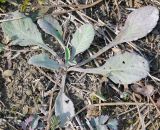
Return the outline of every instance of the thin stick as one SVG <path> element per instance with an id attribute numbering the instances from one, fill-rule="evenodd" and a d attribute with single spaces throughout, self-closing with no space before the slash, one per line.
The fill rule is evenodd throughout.
<path id="1" fill-rule="evenodd" d="M 52 83 L 57 84 L 57 86 L 60 86 L 60 84 L 55 81 L 42 70 L 41 68 L 37 67 L 36 67 L 39 71 L 41 73 L 49 79 Z"/>
<path id="2" fill-rule="evenodd" d="M 107 103 L 95 104 L 89 105 L 92 106 L 120 106 L 124 105 L 129 106 L 134 106 L 139 105 L 137 106 L 146 105 L 153 106 L 153 104 L 149 103 L 145 103 L 131 102 L 116 102 L 114 103 Z"/>
<path id="3" fill-rule="evenodd" d="M 53 93 L 51 93 L 50 98 L 49 111 L 48 117 L 47 120 L 47 125 L 46 130 L 49 130 L 50 128 L 50 121 L 52 114 L 52 103 L 53 97 Z"/>
<path id="4" fill-rule="evenodd" d="M 136 106 L 138 111 L 140 122 L 141 122 L 142 130 L 146 130 L 145 121 L 144 123 L 144 118 L 143 118 L 141 113 L 140 112 L 139 106 L 137 104 Z M 136 103 L 138 103 L 136 99 L 134 94 L 133 93 L 133 97 Z"/>
<path id="5" fill-rule="evenodd" d="M 150 101 L 152 102 L 156 109 L 159 115 L 160 115 L 160 110 L 159 109 L 153 100 L 152 97 L 149 97 Z"/>
<path id="6" fill-rule="evenodd" d="M 66 3 L 66 5 L 62 4 L 57 5 L 53 5 L 50 7 L 65 7 L 72 8 L 70 7 L 75 8 L 89 8 L 94 6 L 102 1 L 103 0 L 98 0 L 90 4 L 84 4 L 72 5 L 74 4 L 70 5 L 72 4 L 67 5 Z"/>
<path id="7" fill-rule="evenodd" d="M 73 118 L 79 114 L 86 109 L 90 107 L 94 107 L 105 106 L 124 106 L 122 105 L 131 106 L 138 106 L 136 105 L 140 106 L 144 105 L 149 106 L 153 106 L 153 104 L 147 103 L 140 103 L 136 102 L 138 103 L 132 102 L 115 102 L 111 103 L 106 103 L 94 104 L 88 105 L 83 108 L 75 114 L 72 118 Z"/>
<path id="8" fill-rule="evenodd" d="M 116 116 L 120 116 L 130 112 L 138 108 L 136 107 L 132 108 L 131 109 L 121 113 Z"/>
<path id="9" fill-rule="evenodd" d="M 96 1 L 92 3 L 87 5 L 85 5 L 81 6 L 83 5 L 78 6 L 77 4 L 78 7 L 70 10 L 64 11 L 53 12 L 52 14 L 55 15 L 60 15 L 68 13 L 75 11 L 76 11 L 88 8 L 92 7 L 103 1 L 104 0 L 99 0 L 97 1 Z"/>
<path id="10" fill-rule="evenodd" d="M 160 115 L 156 115 L 153 119 L 153 120 L 149 120 L 149 121 L 146 125 L 147 128 L 152 122 L 153 124 L 153 121 L 155 121 L 159 116 L 160 118 Z"/>

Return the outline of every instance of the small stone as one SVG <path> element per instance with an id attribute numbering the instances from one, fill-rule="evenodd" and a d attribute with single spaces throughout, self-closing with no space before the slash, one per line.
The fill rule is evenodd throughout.
<path id="1" fill-rule="evenodd" d="M 32 91 L 29 89 L 28 90 L 27 89 L 25 93 L 27 93 L 25 94 L 29 96 L 32 95 Z"/>
<path id="2" fill-rule="evenodd" d="M 6 77 L 12 77 L 14 72 L 13 70 L 6 70 L 3 72 L 3 76 Z"/>
<path id="3" fill-rule="evenodd" d="M 29 109 L 27 105 L 26 104 L 23 108 L 23 114 L 27 114 Z"/>

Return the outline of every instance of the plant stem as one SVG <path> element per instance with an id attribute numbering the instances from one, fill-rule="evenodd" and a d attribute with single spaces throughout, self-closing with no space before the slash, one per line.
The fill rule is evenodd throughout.
<path id="1" fill-rule="evenodd" d="M 67 74 L 66 72 L 62 77 L 61 87 L 61 91 L 64 92 L 65 83 Z"/>
<path id="2" fill-rule="evenodd" d="M 100 73 L 101 69 L 97 68 L 92 68 L 86 69 L 73 67 L 71 67 L 66 71 L 70 72 L 68 71 L 74 71 L 87 73 L 98 74 Z"/>
<path id="3" fill-rule="evenodd" d="M 113 40 L 113 41 L 103 48 L 101 49 L 96 53 L 87 59 L 77 64 L 75 67 L 79 67 L 91 61 L 99 56 L 106 51 L 115 46 L 121 43 L 119 42 L 115 42 L 115 40 Z"/>

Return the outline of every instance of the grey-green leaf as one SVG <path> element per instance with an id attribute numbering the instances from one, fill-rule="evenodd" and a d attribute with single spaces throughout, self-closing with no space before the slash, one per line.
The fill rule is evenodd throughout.
<path id="1" fill-rule="evenodd" d="M 49 59 L 49 56 L 45 54 L 41 53 L 43 54 L 36 55 L 31 57 L 28 62 L 29 64 L 34 65 L 39 67 L 43 67 L 49 69 L 53 71 L 60 68 L 60 65 L 58 64 L 59 63 L 53 60 Z"/>
<path id="2" fill-rule="evenodd" d="M 90 121 L 91 126 L 95 129 L 93 130 L 108 130 L 108 129 L 105 123 L 106 123 L 109 117 L 107 115 L 103 116 L 105 115 L 101 115 L 95 118 L 92 118 Z"/>
<path id="3" fill-rule="evenodd" d="M 117 119 L 109 119 L 107 123 L 107 127 L 108 126 L 110 130 L 118 130 L 118 123 Z"/>
<path id="4" fill-rule="evenodd" d="M 77 29 L 75 33 L 74 32 L 73 37 L 71 41 L 72 47 L 72 57 L 73 57 L 78 54 L 88 49 L 92 42 L 94 38 L 95 32 L 93 26 L 90 24 L 85 24 L 83 25 Z"/>
<path id="5" fill-rule="evenodd" d="M 101 67 L 100 68 L 102 69 L 101 73 L 103 74 L 107 74 L 108 76 L 113 82 L 121 84 L 130 84 L 138 81 L 147 76 L 149 72 L 149 64 L 147 60 L 140 56 L 135 53 L 133 53 L 125 52 L 125 53 L 112 57 L 106 61 L 106 63 Z"/>
<path id="6" fill-rule="evenodd" d="M 31 18 L 27 17 L 23 14 L 16 11 L 16 12 L 11 13 L 9 16 L 5 17 L 5 19 L 13 19 L 15 20 L 10 20 L 2 23 L 1 25 L 4 33 L 5 38 L 10 40 L 13 46 L 14 45 L 27 46 L 32 45 L 36 45 L 43 48 L 44 49 L 48 50 L 51 53 L 56 56 L 56 53 L 46 45 L 44 43 L 42 39 L 41 34 L 37 28 L 37 27 L 33 22 Z"/>
<path id="7" fill-rule="evenodd" d="M 147 77 L 147 76 L 149 72 L 149 64 L 147 60 L 140 56 L 135 53 L 132 53 L 126 52 L 122 54 L 117 54 L 117 55 L 110 58 L 109 58 L 103 66 L 96 68 L 86 69 L 76 68 L 72 68 L 69 70 L 89 73 L 98 74 L 104 75 L 111 79 L 114 83 L 121 84 L 129 84 L 134 83 L 142 79 L 143 78 Z"/>
<path id="8" fill-rule="evenodd" d="M 55 115 L 59 117 L 60 119 L 60 125 L 61 127 L 65 127 L 67 122 L 68 121 L 75 115 L 75 111 L 73 102 L 64 94 L 66 93 L 64 93 L 61 91 L 60 91 L 56 99 L 55 104 Z"/>
<path id="9" fill-rule="evenodd" d="M 113 82 L 121 84 L 130 84 L 140 80 L 148 75 L 149 71 L 149 64 L 147 60 L 140 56 L 134 53 L 125 52 L 125 53 L 114 56 L 107 60 L 105 64 L 97 69 L 97 73 L 99 73 L 103 75 L 108 75 L 108 76 Z"/>
<path id="10" fill-rule="evenodd" d="M 132 41 L 139 39 L 145 36 L 152 31 L 152 30 L 156 25 L 159 18 L 159 11 L 156 7 L 150 6 L 146 6 L 138 9 L 136 9 L 131 13 L 128 16 L 124 26 L 117 36 L 114 41 L 116 43 L 120 43 Z"/>
<path id="11" fill-rule="evenodd" d="M 5 35 L 5 37 L 8 37 L 10 41 L 11 40 L 13 45 L 19 44 L 17 45 L 25 46 L 39 44 L 43 44 L 43 41 L 41 35 L 36 26 L 32 21 L 31 18 L 27 17 L 23 14 L 18 12 L 14 12 L 12 13 L 4 19 L 12 18 L 16 20 L 12 20 L 5 22 L 4 22 L 1 24 L 3 31 Z"/>
<path id="12" fill-rule="evenodd" d="M 38 19 L 37 23 L 38 23 L 41 29 L 48 34 L 49 34 L 55 37 L 59 42 L 64 49 L 64 47 L 62 35 L 63 34 L 62 29 L 58 21 L 51 16 L 52 15 L 46 15 L 48 16 L 44 16 L 43 18 Z"/>

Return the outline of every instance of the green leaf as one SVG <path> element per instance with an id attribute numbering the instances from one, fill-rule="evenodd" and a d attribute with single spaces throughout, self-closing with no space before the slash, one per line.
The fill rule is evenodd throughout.
<path id="1" fill-rule="evenodd" d="M 11 40 L 12 45 L 18 45 L 23 46 L 36 45 L 42 47 L 42 48 L 47 50 L 51 53 L 56 56 L 56 53 L 46 45 L 44 43 L 42 39 L 41 34 L 37 28 L 37 27 L 33 22 L 31 19 L 32 18 L 27 17 L 23 14 L 18 12 L 13 12 L 7 17 L 4 18 L 7 19 L 11 19 L 13 18 L 15 20 L 10 20 L 1 24 L 2 28 L 2 29 L 4 33 L 5 38 Z"/>
<path id="2" fill-rule="evenodd" d="M 51 130 L 55 130 L 57 126 L 58 126 L 60 121 L 58 117 L 54 116 L 52 116 L 51 121 Z"/>
<path id="3" fill-rule="evenodd" d="M 60 125 L 61 127 L 65 127 L 67 122 L 68 121 L 75 115 L 75 111 L 73 102 L 64 94 L 66 93 L 64 93 L 61 91 L 60 91 L 55 101 L 55 115 L 59 117 L 60 119 Z"/>
<path id="4" fill-rule="evenodd" d="M 58 64 L 59 63 L 53 60 L 49 59 L 48 55 L 41 53 L 43 54 L 36 55 L 31 57 L 28 62 L 29 64 L 34 65 L 39 67 L 43 67 L 49 69 L 53 71 L 60 68 L 60 65 Z"/>
<path id="5" fill-rule="evenodd" d="M 4 49 L 4 45 L 0 43 L 0 54 Z"/>
<path id="6" fill-rule="evenodd" d="M 65 60 L 67 64 L 70 60 L 71 56 L 70 55 L 70 51 L 68 47 L 66 47 L 65 50 Z"/>
<path id="7" fill-rule="evenodd" d="M 159 11 L 156 7 L 150 6 L 146 6 L 138 9 L 136 9 L 131 13 L 128 16 L 124 26 L 117 36 L 114 41 L 116 43 L 120 43 L 132 41 L 139 39 L 145 36 L 152 31 L 152 30 L 156 25 L 159 18 Z"/>
<path id="8" fill-rule="evenodd" d="M 30 0 L 23 0 L 23 3 L 20 7 L 20 11 L 22 12 L 26 12 L 27 8 L 30 4 Z"/>
<path id="9" fill-rule="evenodd" d="M 5 0 L 0 0 L 0 3 L 5 3 L 7 1 Z"/>
<path id="10" fill-rule="evenodd" d="M 88 49 L 92 42 L 94 38 L 95 32 L 93 26 L 90 24 L 86 24 L 82 25 L 80 28 L 79 27 L 73 35 L 73 37 L 71 41 L 72 47 L 72 55 L 73 57 L 78 54 L 82 52 L 83 52 Z"/>
<path id="11" fill-rule="evenodd" d="M 44 16 L 44 17 L 40 19 L 39 18 L 37 22 L 42 30 L 48 34 L 49 34 L 55 37 L 59 42 L 61 46 L 65 49 L 63 42 L 62 33 L 63 35 L 62 29 L 58 21 L 51 16 L 52 15 L 46 15 L 48 16 Z"/>

